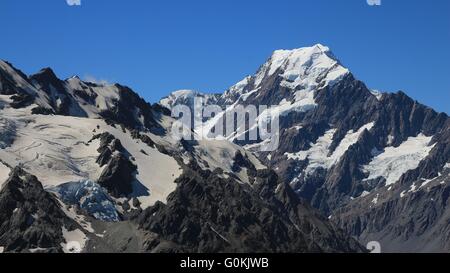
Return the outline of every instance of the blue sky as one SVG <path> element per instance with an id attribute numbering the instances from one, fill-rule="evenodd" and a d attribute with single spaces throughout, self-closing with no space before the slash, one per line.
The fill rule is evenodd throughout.
<path id="1" fill-rule="evenodd" d="M 412 97 L 440 111 L 450 112 L 450 0 L 382 0 L 381 6 L 369 6 L 365 0 L 191 0 L 154 1 L 142 0 L 82 0 L 82 6 L 68 6 L 65 0 L 0 0 L 0 7 L 2 26 L 0 37 L 0 58 L 9 61 L 29 75 L 46 66 L 52 67 L 60 78 L 76 75 L 121 83 L 130 86 L 150 102 L 155 102 L 170 92 L 179 89 L 193 89 L 206 92 L 221 92 L 247 75 L 252 74 L 270 55 L 273 50 L 295 48 L 321 43 L 330 47 L 338 58 L 361 80 L 371 88 L 388 91 L 402 90 Z"/>

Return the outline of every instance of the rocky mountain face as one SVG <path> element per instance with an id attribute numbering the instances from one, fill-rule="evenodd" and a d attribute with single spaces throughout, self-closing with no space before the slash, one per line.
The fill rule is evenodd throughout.
<path id="1" fill-rule="evenodd" d="M 23 73 L 15 68 L 11 64 L 2 61 L 0 64 L 0 81 L 2 82 L 0 90 L 0 95 L 11 95 L 12 100 L 11 105 L 14 108 L 21 108 L 33 105 L 31 110 L 33 114 L 51 114 L 89 118 L 101 118 L 110 123 L 115 123 L 130 129 L 151 129 L 156 125 L 151 106 L 129 88 L 118 84 L 110 85 L 106 85 L 82 81 L 77 76 L 64 80 L 60 80 L 50 68 L 45 68 L 35 74 L 28 77 Z"/>
<path id="2" fill-rule="evenodd" d="M 384 250 L 405 252 L 420 251 L 449 251 L 449 238 L 444 231 L 448 228 L 448 196 L 445 188 L 450 181 L 447 170 L 450 162 L 450 118 L 444 113 L 438 113 L 410 98 L 404 93 L 381 93 L 368 89 L 364 83 L 358 80 L 341 63 L 328 48 L 322 45 L 305 48 L 275 51 L 265 64 L 255 74 L 246 78 L 222 94 L 214 95 L 214 100 L 205 100 L 204 104 L 214 103 L 225 109 L 231 110 L 239 105 L 270 105 L 280 120 L 280 144 L 274 152 L 263 152 L 259 149 L 263 143 L 236 140 L 237 131 L 224 136 L 257 155 L 262 162 L 274 170 L 298 195 L 364 244 L 371 240 L 380 241 Z M 161 101 L 162 105 L 169 107 L 190 101 L 178 99 L 180 94 L 176 92 Z M 206 128 L 212 128 L 224 120 L 213 118 L 206 121 Z M 189 96 L 198 96 L 198 92 L 192 91 Z M 247 134 L 256 129 L 246 127 Z M 182 97 L 188 97 L 188 92 L 183 90 Z"/>
<path id="3" fill-rule="evenodd" d="M 10 176 L 3 186 L 0 192 L 0 244 L 4 251 L 23 252 L 23 251 L 38 252 L 44 249 L 48 252 L 62 252 L 63 248 L 66 243 L 63 233 L 67 233 L 72 230 L 79 228 L 78 224 L 65 214 L 54 196 L 44 190 L 41 183 L 33 176 L 16 167 L 11 172 Z"/>
<path id="4" fill-rule="evenodd" d="M 154 206 L 145 210 L 137 219 L 139 226 L 153 234 L 145 243 L 145 250 L 167 252 L 308 252 L 365 252 L 355 239 L 350 239 L 339 230 L 335 228 L 307 205 L 300 201 L 291 188 L 278 180 L 276 174 L 271 171 L 265 170 L 258 171 L 254 182 L 250 184 L 239 184 L 232 178 L 222 178 L 209 171 L 203 171 L 197 166 L 189 166 L 190 168 L 177 180 L 178 186 L 174 193 L 169 197 L 167 204 L 158 203 Z"/>
<path id="5" fill-rule="evenodd" d="M 128 87 L 86 82 L 76 77 L 60 81 L 51 69 L 47 68 L 34 75 L 27 76 L 7 62 L 0 62 L 0 252 L 272 252 L 364 252 L 363 247 L 306 203 L 285 183 L 248 149 L 224 140 L 199 141 L 177 140 L 171 132 L 174 120 L 170 115 L 169 105 L 150 105 Z M 203 95 L 210 103 L 218 101 L 215 95 Z"/>
<path id="6" fill-rule="evenodd" d="M 61 81 L 49 67 L 29 77 L 6 62 L 0 61 L 0 186 L 0 251 L 15 252 L 267 252 L 360 252 L 369 241 L 379 241 L 383 252 L 449 252 L 450 118 L 410 98 L 404 93 L 381 93 L 371 90 L 351 74 L 326 46 L 317 45 L 306 48 L 275 51 L 254 75 L 247 77 L 221 94 L 207 94 L 186 90 L 175 92 L 151 106 L 128 87 L 86 82 L 76 77 Z M 262 150 L 263 140 L 240 140 L 238 127 L 217 139 L 179 140 L 173 136 L 171 108 L 183 104 L 191 109 L 216 104 L 222 111 L 212 118 L 204 117 L 197 111 L 193 118 L 201 118 L 206 128 L 213 128 L 226 119 L 225 111 L 239 107 L 268 105 L 271 113 L 279 118 L 279 146 L 271 152 Z M 212 131 L 193 128 L 192 134 L 206 137 L 214 135 Z M 246 127 L 244 135 L 259 129 Z M 257 120 L 263 119 L 265 112 L 260 112 Z"/>
<path id="7" fill-rule="evenodd" d="M 445 169 L 439 178 L 424 180 L 419 180 L 410 187 L 403 189 L 392 190 L 392 192 L 378 191 L 356 202 L 352 202 L 336 212 L 338 216 L 335 220 L 339 225 L 364 241 L 378 240 L 383 247 L 384 251 L 393 252 L 446 252 L 449 248 L 449 219 L 448 201 L 450 190 L 448 184 L 448 179 L 450 172 L 450 166 Z"/>

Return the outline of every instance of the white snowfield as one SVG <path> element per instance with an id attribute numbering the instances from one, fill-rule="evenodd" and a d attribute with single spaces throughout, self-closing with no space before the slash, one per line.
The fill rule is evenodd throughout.
<path id="1" fill-rule="evenodd" d="M 132 138 L 129 132 L 124 133 L 121 129 L 113 128 L 100 119 L 80 118 L 65 116 L 30 115 L 30 110 L 33 106 L 23 109 L 14 110 L 7 108 L 0 110 L 1 117 L 9 124 L 13 124 L 16 132 L 13 143 L 0 150 L 0 159 L 12 167 L 20 165 L 27 171 L 37 176 L 46 188 L 59 185 L 64 183 L 86 179 L 97 181 L 103 170 L 96 162 L 98 156 L 99 140 L 88 143 L 94 135 L 104 132 L 109 132 L 122 142 L 124 146 L 136 161 L 132 162 L 138 166 L 137 180 L 134 184 L 135 191 L 133 195 L 141 201 L 143 208 L 153 205 L 156 201 L 165 202 L 167 197 L 176 187 L 174 181 L 181 173 L 181 169 L 175 159 L 159 152 L 156 148 L 152 148 L 141 142 Z M 1 165 L 0 170 L 1 180 L 6 173 L 6 169 Z M 158 138 L 149 135 L 153 140 Z"/>
<path id="2" fill-rule="evenodd" d="M 377 100 L 381 101 L 380 100 L 382 99 L 384 92 L 382 92 L 378 90 L 370 90 L 371 94 L 377 98 Z"/>
<path id="3" fill-rule="evenodd" d="M 174 158 L 160 152 L 155 148 L 150 147 L 138 140 L 132 138 L 129 132 L 125 133 L 120 129 L 108 126 L 107 131 L 115 136 L 129 152 L 136 161 L 132 162 L 138 166 L 138 172 L 136 176 L 137 180 L 135 184 L 135 191 L 134 195 L 137 195 L 142 204 L 141 207 L 145 208 L 152 205 L 157 201 L 165 203 L 168 196 L 171 193 L 176 189 L 176 183 L 174 182 L 182 173 L 181 167 Z M 138 196 L 141 194 L 142 186 L 149 190 L 149 196 Z M 151 134 L 148 134 L 153 141 L 158 142 L 159 138 Z M 146 154 L 142 153 L 141 150 L 145 152 Z"/>
<path id="4" fill-rule="evenodd" d="M 173 105 L 175 105 L 178 101 L 182 100 L 189 99 L 196 97 L 198 95 L 203 95 L 200 93 L 196 92 L 192 90 L 178 90 L 173 92 L 168 96 L 160 100 L 160 104 L 164 106 L 169 109 L 171 109 Z"/>
<path id="5" fill-rule="evenodd" d="M 65 243 L 61 243 L 62 250 L 66 253 L 81 253 L 83 250 L 88 239 L 84 232 L 78 229 L 72 230 L 74 231 L 68 231 L 64 226 L 62 229 L 63 236 L 65 240 Z"/>
<path id="6" fill-rule="evenodd" d="M 6 166 L 1 162 L 0 163 L 0 189 L 4 182 L 8 179 L 10 172 L 10 168 Z"/>
<path id="7" fill-rule="evenodd" d="M 248 76 L 243 79 L 231 87 L 226 91 L 224 92 L 223 97 L 228 97 L 226 100 L 227 103 L 232 103 L 231 98 L 229 97 L 237 95 L 238 96 L 243 95 L 247 97 L 249 93 L 253 93 L 251 92 L 244 92 L 245 86 L 246 88 L 252 78 L 252 76 Z M 259 89 L 256 89 L 252 91 L 256 91 Z"/>
<path id="8" fill-rule="evenodd" d="M 309 159 L 309 164 L 304 172 L 309 175 L 315 172 L 319 168 L 329 169 L 339 162 L 339 161 L 348 149 L 351 146 L 357 142 L 360 136 L 365 130 L 373 129 L 374 123 L 372 122 L 363 126 L 357 131 L 350 130 L 342 140 L 338 146 L 330 156 L 330 146 L 332 143 L 334 134 L 336 133 L 336 129 L 330 129 L 314 143 L 311 144 L 311 148 L 306 151 L 302 151 L 295 153 L 286 153 L 285 155 L 290 159 L 303 161 L 304 160 Z"/>
<path id="9" fill-rule="evenodd" d="M 76 209 L 73 206 L 64 204 L 61 200 L 58 200 L 61 209 L 62 209 L 66 216 L 70 218 L 80 225 L 83 229 L 85 231 L 91 234 L 95 232 L 93 228 L 91 223 L 88 220 L 86 216 L 82 215 L 76 213 Z"/>
<path id="10" fill-rule="evenodd" d="M 386 179 L 386 185 L 390 185 L 396 183 L 401 177 L 406 172 L 417 168 L 422 160 L 426 158 L 435 145 L 429 145 L 432 139 L 432 135 L 428 137 L 420 133 L 417 137 L 410 137 L 398 147 L 388 147 L 382 152 L 375 156 L 369 164 L 363 167 L 364 171 L 369 173 L 369 177 L 365 180 L 377 179 L 376 178 L 382 177 Z"/>
<path id="11" fill-rule="evenodd" d="M 255 155 L 243 148 L 225 139 L 206 139 L 200 140 L 194 146 L 194 150 L 192 154 L 186 152 L 181 156 L 185 164 L 189 163 L 192 160 L 199 163 L 202 168 L 213 171 L 219 168 L 223 170 L 224 174 L 224 177 L 228 177 L 228 174 L 235 174 L 241 183 L 248 183 L 249 179 L 246 168 L 242 168 L 241 172 L 237 174 L 232 170 L 236 153 L 239 152 L 251 162 L 257 170 L 267 168 L 256 157 Z M 172 125 L 175 119 L 165 117 L 162 121 L 163 126 L 169 131 L 163 139 L 154 138 L 161 143 L 163 143 L 168 147 L 172 147 L 172 149 L 179 150 L 181 149 L 179 142 L 173 137 L 172 131 Z"/>
<path id="12" fill-rule="evenodd" d="M 266 167 L 260 163 L 260 161 L 252 154 L 248 152 L 242 148 L 228 141 L 224 140 L 202 140 L 204 141 L 199 141 L 199 145 L 196 147 L 194 155 L 200 163 L 200 166 L 204 169 L 208 169 L 212 171 L 218 168 L 223 169 L 226 177 L 227 173 L 236 175 L 242 183 L 249 183 L 249 178 L 247 174 L 247 169 L 243 168 L 239 173 L 234 173 L 232 169 L 234 162 L 233 158 L 234 158 L 237 151 L 238 151 L 245 157 L 254 165 L 256 169 L 265 169 Z M 207 164 L 201 163 L 206 162 Z"/>
<path id="13" fill-rule="evenodd" d="M 93 179 L 97 179 L 102 171 L 96 163 L 98 142 L 87 146 L 87 143 L 93 135 L 92 131 L 95 127 L 98 121 L 86 119 L 57 116 L 29 116 L 26 118 L 11 118 L 10 121 L 14 123 L 17 129 L 17 135 L 12 145 L 4 149 L 0 150 L 0 158 L 11 166 L 21 165 L 26 170 L 34 174 L 47 186 L 55 186 L 65 182 L 74 181 L 84 178 Z"/>
<path id="14" fill-rule="evenodd" d="M 179 102 L 188 101 L 193 101 L 195 97 L 200 98 L 202 98 L 205 104 L 213 103 L 216 101 L 216 97 L 212 94 L 205 94 L 192 90 L 178 90 L 173 92 L 168 96 L 160 100 L 160 104 L 164 106 L 169 109 L 170 109 L 175 105 L 181 103 Z"/>

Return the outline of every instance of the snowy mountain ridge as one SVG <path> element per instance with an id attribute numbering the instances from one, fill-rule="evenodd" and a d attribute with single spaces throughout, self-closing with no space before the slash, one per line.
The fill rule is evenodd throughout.
<path id="1" fill-rule="evenodd" d="M 444 191 L 450 184 L 445 167 L 450 161 L 450 118 L 444 113 L 438 113 L 414 100 L 401 91 L 394 93 L 384 93 L 370 89 L 361 81 L 357 80 L 348 69 L 343 66 L 327 46 L 319 45 L 291 50 L 276 50 L 255 74 L 247 77 L 218 96 L 217 103 L 223 110 L 232 110 L 239 105 L 272 105 L 280 117 L 280 146 L 274 151 L 261 153 L 260 148 L 263 142 L 237 141 L 238 131 L 229 133 L 226 138 L 255 153 L 262 162 L 275 170 L 297 193 L 326 215 L 332 215 L 332 219 L 344 218 L 358 226 L 362 215 L 370 215 L 374 209 L 385 210 L 378 213 L 393 213 L 400 217 L 402 205 L 406 197 L 430 191 Z M 429 239 L 422 235 L 419 224 L 413 228 L 412 235 L 405 235 L 399 242 L 382 239 L 392 236 L 392 231 L 404 226 L 396 217 L 389 219 L 392 226 L 381 227 L 388 221 L 378 216 L 365 217 L 367 228 L 345 225 L 337 220 L 346 229 L 365 242 L 371 240 L 382 240 L 386 248 L 396 251 L 412 243 L 424 244 Z M 443 212 L 430 223 L 422 219 L 417 221 L 428 227 L 436 227 L 439 221 L 445 221 L 447 206 L 443 208 L 434 203 L 432 206 Z M 222 122 L 220 115 L 206 121 L 206 128 L 210 129 Z M 443 239 L 444 243 L 425 246 L 435 249 L 450 249 L 450 240 Z M 370 221 L 384 224 L 371 226 Z M 247 134 L 256 128 L 246 128 Z M 169 108 L 178 104 L 174 101 Z M 424 208 L 417 207 L 418 212 Z M 245 124 L 243 119 L 239 124 Z"/>
<path id="2" fill-rule="evenodd" d="M 79 240 L 81 251 L 217 252 L 254 251 L 281 252 L 360 251 L 368 241 L 380 241 L 386 250 L 408 252 L 413 244 L 423 250 L 442 251 L 450 249 L 450 241 L 442 235 L 448 234 L 450 171 L 450 119 L 445 113 L 438 113 L 410 98 L 404 92 L 380 94 L 369 89 L 341 64 L 328 47 L 319 44 L 311 47 L 275 51 L 254 75 L 247 77 L 221 94 L 204 94 L 190 90 L 179 90 L 152 106 L 125 85 L 85 82 L 76 77 L 60 81 L 50 67 L 28 77 L 6 61 L 0 63 L 0 246 L 6 252 L 67 251 L 72 239 Z M 251 105 L 271 105 L 279 115 L 279 149 L 264 151 L 258 149 L 264 142 L 239 140 L 237 131 L 216 140 L 180 140 L 174 137 L 170 109 L 178 105 L 187 105 L 192 108 L 197 97 L 202 99 L 204 105 L 218 105 L 223 109 Z M 220 114 L 205 121 L 207 128 L 212 128 L 222 120 Z M 51 208 L 49 220 L 41 206 Z M 346 233 L 358 238 L 360 244 L 349 238 Z M 245 128 L 247 134 L 256 128 Z"/>
<path id="3" fill-rule="evenodd" d="M 164 107 L 147 103 L 128 87 L 85 82 L 76 77 L 61 81 L 49 67 L 33 75 L 27 76 L 6 62 L 2 62 L 0 70 L 0 252 L 214 252 L 263 251 L 270 252 L 365 251 L 358 243 L 341 232 L 297 198 L 291 189 L 282 185 L 275 174 L 260 162 L 254 155 L 243 148 L 226 140 L 206 141 L 181 141 L 172 137 L 172 125 L 175 121 Z M 280 243 L 274 247 L 272 240 Z M 190 92 L 183 92 L 188 99 Z"/>

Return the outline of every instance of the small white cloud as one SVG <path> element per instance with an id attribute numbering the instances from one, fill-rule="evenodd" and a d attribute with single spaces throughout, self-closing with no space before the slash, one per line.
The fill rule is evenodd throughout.
<path id="1" fill-rule="evenodd" d="M 380 6 L 381 4 L 381 0 L 367 0 L 367 4 L 371 6 Z"/>
<path id="2" fill-rule="evenodd" d="M 91 75 L 87 75 L 83 77 L 84 81 L 93 83 L 101 85 L 111 85 L 111 83 L 107 80 L 103 79 L 99 79 Z"/>
<path id="3" fill-rule="evenodd" d="M 81 4 L 81 0 L 66 0 L 67 4 L 70 6 L 80 6 Z"/>

